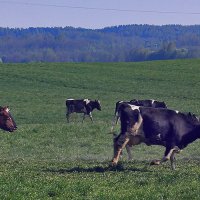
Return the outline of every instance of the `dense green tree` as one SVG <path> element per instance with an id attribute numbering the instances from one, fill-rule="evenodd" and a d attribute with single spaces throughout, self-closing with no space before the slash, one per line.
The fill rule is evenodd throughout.
<path id="1" fill-rule="evenodd" d="M 0 28 L 0 57 L 3 62 L 108 62 L 131 61 L 156 60 L 161 59 L 192 58 L 200 57 L 200 25 L 189 26 L 173 25 L 156 26 L 150 25 L 127 25 L 125 26 L 117 26 L 94 30 L 88 29 L 68 27 L 62 28 L 58 27 L 50 28 L 29 28 L 25 29 L 15 28 Z"/>

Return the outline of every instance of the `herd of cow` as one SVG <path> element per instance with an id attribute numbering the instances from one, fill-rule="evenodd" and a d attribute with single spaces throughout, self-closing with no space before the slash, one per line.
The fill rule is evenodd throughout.
<path id="1" fill-rule="evenodd" d="M 117 119 L 120 118 L 121 122 L 121 129 L 120 134 L 114 137 L 114 156 L 112 162 L 113 166 L 117 164 L 123 148 L 127 147 L 126 148 L 130 158 L 131 158 L 130 151 L 130 147 L 141 143 L 145 143 L 147 145 L 161 145 L 165 147 L 165 152 L 163 158 L 160 160 L 155 160 L 150 163 L 158 165 L 164 162 L 170 160 L 172 169 L 175 169 L 175 153 L 178 153 L 189 144 L 196 140 L 196 139 L 200 138 L 200 122 L 199 118 L 195 115 L 190 113 L 183 113 L 176 110 L 168 109 L 164 102 L 160 102 L 148 100 L 143 101 L 118 102 L 116 105 L 116 115 Z"/>
<path id="2" fill-rule="evenodd" d="M 200 137 L 200 121 L 198 117 L 191 113 L 183 113 L 176 110 L 169 109 L 164 102 L 153 100 L 134 100 L 136 99 L 127 102 L 123 101 L 117 101 L 115 108 L 114 117 L 111 129 L 114 137 L 113 141 L 114 151 L 114 155 L 112 161 L 112 165 L 117 165 L 118 162 L 123 149 L 126 148 L 128 154 L 128 158 L 132 159 L 130 147 L 143 143 L 147 145 L 160 145 L 165 147 L 165 152 L 163 158 L 160 160 L 155 160 L 150 163 L 158 165 L 164 162 L 170 160 L 172 169 L 175 169 L 175 153 L 179 153 L 185 147 Z M 66 116 L 68 123 L 70 120 L 70 113 L 83 113 L 83 122 L 86 116 L 89 116 L 92 122 L 93 122 L 92 112 L 94 109 L 101 110 L 101 105 L 99 100 L 81 99 L 66 99 Z M 17 129 L 16 124 L 10 112 L 8 107 L 0 107 L 0 129 L 11 132 Z M 119 134 L 115 135 L 113 130 L 119 119 L 120 119 L 120 125 L 121 129 Z"/>
<path id="3" fill-rule="evenodd" d="M 127 149 L 129 159 L 132 158 L 130 150 L 131 146 L 137 145 L 141 143 L 145 143 L 147 145 L 161 145 L 165 147 L 165 151 L 164 156 L 161 160 L 155 160 L 150 163 L 158 165 L 165 161 L 170 160 L 172 169 L 175 169 L 175 153 L 178 153 L 189 144 L 196 140 L 196 139 L 200 138 L 200 122 L 199 118 L 195 115 L 191 113 L 183 113 L 176 110 L 168 109 L 166 103 L 154 100 L 135 100 L 135 99 L 128 102 L 120 101 L 116 102 L 114 117 L 111 130 L 114 136 L 113 142 L 114 150 L 114 156 L 112 160 L 112 165 L 117 165 L 117 164 L 122 153 L 123 148 Z M 66 99 L 66 106 L 67 110 L 66 115 L 68 123 L 69 121 L 69 117 L 71 113 L 75 112 L 79 113 L 83 113 L 83 121 L 87 114 L 93 122 L 92 112 L 95 108 L 101 111 L 101 106 L 98 100 L 83 99 L 79 100 L 71 99 Z M 121 129 L 119 135 L 115 135 L 113 131 L 115 123 L 116 125 L 120 118 L 121 124 L 120 123 Z"/>

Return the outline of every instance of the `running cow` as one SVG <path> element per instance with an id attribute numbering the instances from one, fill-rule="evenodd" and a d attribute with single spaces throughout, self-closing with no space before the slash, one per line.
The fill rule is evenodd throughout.
<path id="1" fill-rule="evenodd" d="M 165 147 L 165 152 L 163 158 L 160 160 L 154 160 L 151 164 L 160 164 L 165 161 L 170 160 L 172 169 L 175 169 L 175 153 L 178 153 L 188 145 L 200 137 L 200 124 L 199 120 L 190 114 L 187 114 L 172 110 L 159 108 L 155 109 L 156 108 L 142 107 L 128 104 L 122 106 L 120 118 L 121 122 L 121 131 L 118 136 L 114 138 L 114 156 L 112 162 L 113 166 L 117 164 L 121 153 L 123 148 L 127 145 L 132 146 L 137 145 L 141 143 L 145 143 L 147 145 L 161 145 Z"/>
<path id="2" fill-rule="evenodd" d="M 7 106 L 3 107 L 0 106 L 0 128 L 5 131 L 12 132 L 17 129 L 17 127 L 13 117 L 12 116 L 8 107 Z"/>
<path id="3" fill-rule="evenodd" d="M 92 112 L 94 109 L 101 110 L 101 108 L 100 101 L 98 100 L 82 99 L 67 99 L 66 102 L 66 117 L 68 122 L 69 122 L 69 118 L 70 114 L 75 112 L 76 113 L 83 113 L 83 118 L 82 122 L 83 122 L 87 114 L 89 116 L 92 122 L 93 122 Z"/>

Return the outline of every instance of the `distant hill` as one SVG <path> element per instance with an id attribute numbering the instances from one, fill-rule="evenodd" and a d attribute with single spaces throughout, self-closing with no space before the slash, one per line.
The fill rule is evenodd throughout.
<path id="1" fill-rule="evenodd" d="M 29 28 L 25 29 L 13 28 L 0 28 L 0 60 L 5 63 L 12 62 L 115 62 L 134 61 L 157 60 L 183 58 L 200 58 L 200 25 L 185 26 L 177 25 L 165 25 L 161 26 L 147 25 L 123 25 L 121 26 L 117 26 L 94 30 L 88 29 L 68 27 L 62 28 L 58 27 L 46 28 Z"/>

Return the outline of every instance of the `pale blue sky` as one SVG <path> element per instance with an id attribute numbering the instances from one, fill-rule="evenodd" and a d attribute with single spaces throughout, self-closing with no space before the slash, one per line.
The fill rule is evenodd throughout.
<path id="1" fill-rule="evenodd" d="M 200 0 L 8 0 L 0 1 L 0 27 L 17 27 L 21 28 L 34 27 L 63 27 L 68 26 L 88 28 L 92 28 L 92 29 L 118 25 L 137 24 L 153 24 L 157 25 L 170 24 L 178 24 L 187 25 L 200 24 Z"/>

